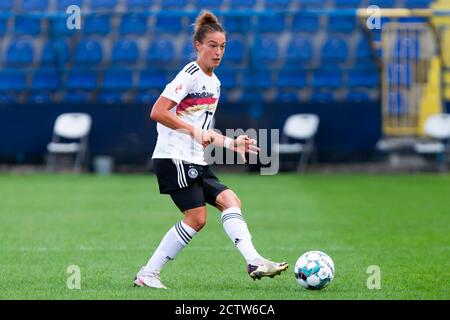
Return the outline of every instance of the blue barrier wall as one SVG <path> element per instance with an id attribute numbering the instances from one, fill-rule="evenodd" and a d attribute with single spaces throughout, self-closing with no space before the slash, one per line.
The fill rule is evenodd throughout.
<path id="1" fill-rule="evenodd" d="M 59 114 L 65 112 L 87 112 L 93 117 L 93 124 L 90 136 L 90 146 L 91 156 L 104 154 L 113 156 L 117 163 L 138 164 L 146 163 L 156 143 L 156 124 L 147 118 L 151 106 L 145 105 L 36 105 L 0 106 L 0 161 L 19 163 L 39 163 L 43 161 L 47 143 L 51 140 L 54 121 Z M 381 116 L 379 103 L 311 104 L 262 104 L 258 110 L 247 104 L 225 104 L 220 104 L 216 116 L 216 128 L 223 131 L 227 128 L 281 129 L 285 119 L 292 113 L 316 113 L 320 118 L 320 124 L 316 139 L 319 161 L 346 161 L 368 159 L 375 155 L 375 143 L 381 137 Z"/>

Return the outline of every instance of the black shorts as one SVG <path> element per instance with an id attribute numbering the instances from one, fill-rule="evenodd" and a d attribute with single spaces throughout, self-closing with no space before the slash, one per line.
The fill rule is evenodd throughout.
<path id="1" fill-rule="evenodd" d="M 217 195 L 228 188 L 216 177 L 208 165 L 199 165 L 176 159 L 153 159 L 154 170 L 157 176 L 159 188 L 161 194 L 169 194 L 176 205 L 183 212 L 187 210 L 203 206 L 207 203 L 215 207 L 215 204 Z"/>

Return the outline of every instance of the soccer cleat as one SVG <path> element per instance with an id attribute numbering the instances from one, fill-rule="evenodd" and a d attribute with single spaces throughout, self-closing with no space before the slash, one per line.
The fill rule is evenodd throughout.
<path id="1" fill-rule="evenodd" d="M 167 288 L 161 281 L 159 275 L 159 273 L 155 273 L 149 272 L 144 271 L 144 268 L 141 268 L 141 269 L 136 276 L 134 282 L 134 286 L 141 287 L 149 287 L 161 289 L 167 289 Z"/>
<path id="2" fill-rule="evenodd" d="M 263 277 L 269 277 L 273 278 L 275 276 L 280 274 L 288 268 L 288 263 L 284 262 L 279 263 L 270 261 L 264 258 L 260 263 L 254 264 L 248 264 L 248 272 L 250 276 L 253 280 L 260 279 Z"/>

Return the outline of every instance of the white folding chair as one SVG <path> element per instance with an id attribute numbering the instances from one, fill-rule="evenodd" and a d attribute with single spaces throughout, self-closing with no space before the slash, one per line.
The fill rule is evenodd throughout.
<path id="1" fill-rule="evenodd" d="M 440 171 L 447 171 L 447 153 L 449 152 L 450 140 L 450 114 L 441 113 L 439 114 L 435 114 L 427 118 L 424 129 L 426 134 L 430 139 L 426 141 L 421 141 L 417 142 L 414 146 L 414 150 L 418 153 L 422 155 L 428 155 L 433 154 L 437 156 L 442 156 L 440 163 Z"/>
<path id="2" fill-rule="evenodd" d="M 92 120 L 90 115 L 85 113 L 65 113 L 57 117 L 54 125 L 52 141 L 47 146 L 48 155 L 47 160 L 47 171 L 54 171 L 58 155 L 69 155 L 73 154 L 75 157 L 73 167 L 74 172 L 80 172 L 87 159 L 88 147 L 88 137 L 91 127 Z"/>
<path id="3" fill-rule="evenodd" d="M 319 117 L 314 114 L 295 114 L 288 117 L 283 127 L 281 143 L 274 143 L 272 146 L 272 152 L 278 153 L 281 157 L 282 154 L 300 154 L 299 160 L 297 166 L 297 171 L 303 172 L 310 156 L 314 150 L 314 138 L 317 132 L 319 124 Z M 288 142 L 293 139 L 298 141 L 295 142 Z"/>

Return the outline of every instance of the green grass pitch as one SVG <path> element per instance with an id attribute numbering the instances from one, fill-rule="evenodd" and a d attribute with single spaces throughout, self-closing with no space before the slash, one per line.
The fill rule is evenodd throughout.
<path id="1" fill-rule="evenodd" d="M 263 299 L 282 300 L 325 299 L 450 299 L 450 176 L 428 175 L 321 175 L 311 174 L 300 176 L 285 174 L 274 176 L 219 174 L 220 178 L 238 194 L 243 203 L 243 212 L 253 236 L 254 244 L 262 255 L 277 261 L 286 260 L 291 266 L 281 276 L 254 281 L 247 275 L 245 262 L 223 231 L 218 210 L 209 206 L 207 225 L 175 259 L 168 263 L 162 273 L 162 280 L 170 289 L 166 291 L 145 288 L 133 288 L 132 283 L 135 273 L 144 265 L 166 231 L 182 217 L 168 196 L 159 195 L 154 175 L 117 175 L 109 177 L 58 175 L 0 175 L 0 299 Z M 335 280 L 325 290 L 309 291 L 302 288 L 295 281 L 293 270 L 296 259 L 307 250 L 320 250 L 329 254 L 336 264 Z M 81 290 L 67 289 L 67 268 L 71 265 L 79 266 L 81 273 Z M 381 273 L 381 289 L 367 289 L 368 266 L 379 265 Z"/>

